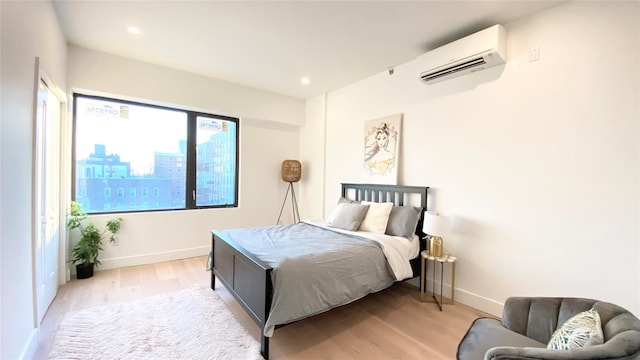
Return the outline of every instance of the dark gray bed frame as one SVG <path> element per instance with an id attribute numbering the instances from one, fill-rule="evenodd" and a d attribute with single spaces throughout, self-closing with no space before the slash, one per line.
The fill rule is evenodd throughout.
<path id="1" fill-rule="evenodd" d="M 244 309 L 250 317 L 259 327 L 261 331 L 261 355 L 267 360 L 269 356 L 269 338 L 264 336 L 264 327 L 270 311 L 273 292 L 271 276 L 272 268 L 236 243 L 228 239 L 220 232 L 212 229 L 212 256 L 211 287 L 214 291 L 216 276 Z M 422 225 L 424 217 L 424 212 L 427 208 L 427 195 L 428 187 L 388 185 L 342 183 L 342 197 L 360 201 L 383 202 L 392 202 L 397 206 L 403 206 L 405 202 L 405 195 L 419 194 L 422 210 L 419 223 L 416 228 L 416 234 L 423 239 Z M 418 256 L 410 262 L 415 277 L 420 275 L 420 261 Z M 420 250 L 425 250 L 425 242 L 420 240 Z"/>

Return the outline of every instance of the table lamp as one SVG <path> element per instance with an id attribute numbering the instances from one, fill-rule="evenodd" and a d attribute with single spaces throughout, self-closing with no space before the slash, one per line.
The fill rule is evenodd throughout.
<path id="1" fill-rule="evenodd" d="M 442 237 L 448 234 L 449 224 L 449 218 L 443 216 L 439 216 L 439 214 L 432 214 L 425 212 L 423 226 L 423 232 L 429 235 L 430 242 L 429 245 L 429 254 L 436 257 L 442 257 L 443 253 L 443 241 Z"/>

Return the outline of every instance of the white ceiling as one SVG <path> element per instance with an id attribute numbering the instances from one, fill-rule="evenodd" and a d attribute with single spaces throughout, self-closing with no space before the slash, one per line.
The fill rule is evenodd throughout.
<path id="1" fill-rule="evenodd" d="M 301 99 L 305 99 L 334 90 L 411 60 L 429 50 L 497 23 L 503 24 L 556 5 L 561 1 L 363 1 L 103 1 L 53 0 L 64 33 L 70 44 L 215 78 Z M 125 30 L 132 25 L 139 27 L 143 34 L 135 37 Z M 311 79 L 310 85 L 300 85 L 300 79 L 305 76 Z"/>

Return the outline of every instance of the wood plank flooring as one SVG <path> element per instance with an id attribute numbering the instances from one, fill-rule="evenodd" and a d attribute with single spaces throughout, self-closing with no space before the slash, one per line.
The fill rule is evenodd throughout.
<path id="1" fill-rule="evenodd" d="M 410 284 L 398 283 L 387 289 L 346 305 L 301 321 L 278 328 L 270 341 L 270 358 L 274 360 L 315 359 L 455 359 L 457 345 L 475 318 L 489 315 L 461 304 L 446 305 L 441 313 L 436 304 L 419 302 L 419 290 Z M 42 323 L 41 332 L 41 341 L 36 353 L 36 359 L 46 359 L 59 325 L 65 313 L 95 306 L 132 301 L 136 299 L 180 290 L 196 284 L 210 285 L 210 273 L 205 270 L 206 260 L 205 256 L 153 264 L 99 271 L 90 279 L 78 280 L 74 279 L 60 288 Z M 249 332 L 258 340 L 260 331 L 218 280 L 216 290 Z"/>

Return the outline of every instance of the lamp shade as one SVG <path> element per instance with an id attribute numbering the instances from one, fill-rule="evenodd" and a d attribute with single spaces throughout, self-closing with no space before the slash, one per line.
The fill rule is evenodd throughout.
<path id="1" fill-rule="evenodd" d="M 429 235 L 439 237 L 443 237 L 447 235 L 449 230 L 449 219 L 448 217 L 431 214 L 425 212 L 424 217 L 423 228 L 423 232 Z"/>
<path id="2" fill-rule="evenodd" d="M 301 177 L 301 163 L 296 160 L 284 160 L 282 164 L 282 168 L 281 172 L 282 180 L 286 182 L 298 182 Z"/>

